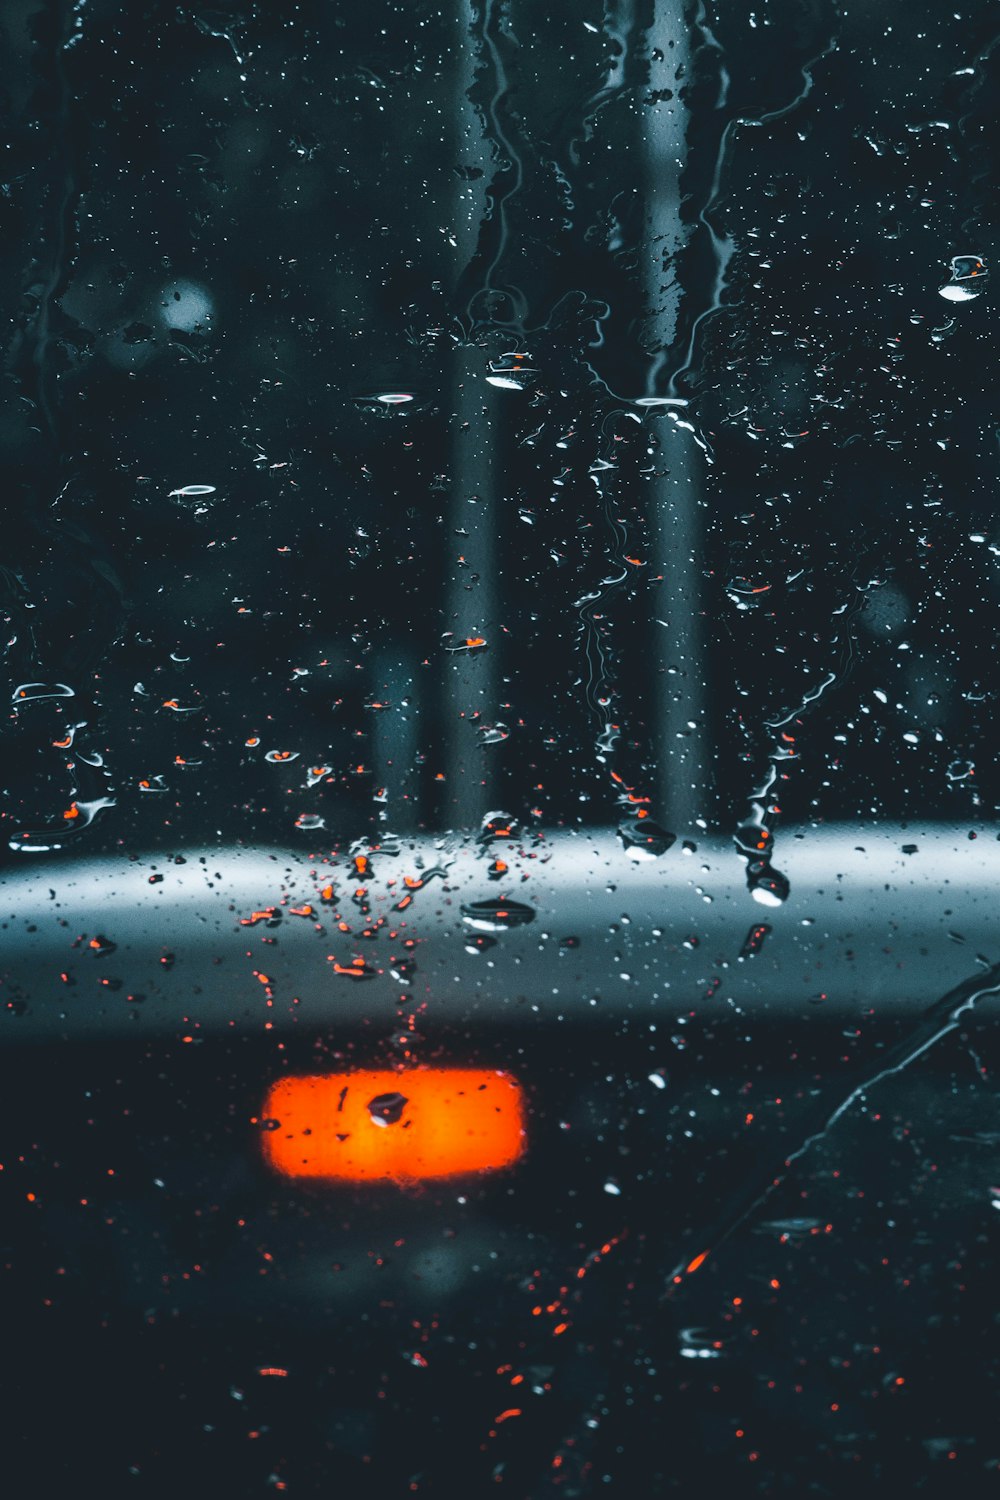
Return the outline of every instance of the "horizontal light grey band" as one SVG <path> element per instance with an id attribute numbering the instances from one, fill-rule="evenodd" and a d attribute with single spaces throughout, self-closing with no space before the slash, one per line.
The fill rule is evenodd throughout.
<path id="1" fill-rule="evenodd" d="M 635 861 L 610 830 L 481 843 L 410 838 L 370 852 L 366 869 L 348 852 L 312 859 L 299 851 L 229 848 L 121 859 L 28 860 L 0 878 L 0 1033 L 7 1044 L 89 1036 L 198 1035 L 303 1028 L 323 1031 L 368 1020 L 392 1027 L 394 1016 L 421 1007 L 421 1026 L 593 1022 L 742 1014 L 751 1019 L 919 1011 L 1000 956 L 1000 848 L 988 829 L 882 826 L 781 831 L 774 863 L 790 880 L 790 897 L 778 908 L 761 907 L 746 888 L 745 865 L 730 842 L 705 838 L 687 851 L 680 841 L 658 858 Z"/>

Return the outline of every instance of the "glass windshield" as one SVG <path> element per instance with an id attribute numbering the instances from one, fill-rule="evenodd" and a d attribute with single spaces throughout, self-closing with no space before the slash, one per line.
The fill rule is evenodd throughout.
<path id="1" fill-rule="evenodd" d="M 5 525 L 0 581 L 8 708 L 0 751 L 3 1313 L 11 1345 L 10 1458 L 44 1495 L 85 1474 L 110 1495 L 667 1495 L 737 1485 L 761 1495 L 977 1494 L 1000 1470 L 989 1404 L 995 1239 L 997 769 L 992 740 L 999 548 L 989 274 L 995 212 L 996 19 L 987 5 L 809 0 L 502 0 L 117 6 L 102 0 L 24 0 L 0 13 Z"/>

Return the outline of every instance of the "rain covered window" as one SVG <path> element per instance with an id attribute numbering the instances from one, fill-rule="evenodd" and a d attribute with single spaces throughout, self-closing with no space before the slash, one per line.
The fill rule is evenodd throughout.
<path id="1" fill-rule="evenodd" d="M 996 656 L 1000 566 L 990 264 L 996 227 L 997 17 L 985 1 L 483 0 L 111 5 L 107 0 L 7 0 L 0 21 L 4 730 L 0 748 L 0 1274 L 10 1492 L 51 1496 L 83 1483 L 115 1496 L 549 1496 L 989 1494 L 1000 1480 L 995 1394 L 1000 963 Z"/>

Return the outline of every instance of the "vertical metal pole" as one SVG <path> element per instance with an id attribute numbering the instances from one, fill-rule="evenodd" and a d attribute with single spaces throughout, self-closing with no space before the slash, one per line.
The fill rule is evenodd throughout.
<path id="1" fill-rule="evenodd" d="M 453 352 L 450 422 L 450 496 L 445 540 L 446 556 L 445 631 L 452 632 L 444 656 L 445 821 L 448 826 L 465 829 L 477 824 L 488 809 L 490 792 L 489 759 L 476 728 L 496 712 L 499 644 L 498 585 L 496 395 L 485 379 L 487 354 L 481 349 L 462 345 Z M 474 10 L 468 0 L 462 0 L 458 13 L 456 52 L 459 60 L 454 108 L 454 135 L 459 163 L 478 166 L 483 174 L 476 183 L 462 181 L 455 206 L 456 264 L 459 275 L 475 254 L 484 206 L 484 185 L 490 166 L 490 155 L 480 119 L 468 95 L 476 72 L 471 30 Z M 487 642 L 485 649 L 462 649 L 462 643 L 482 637 Z"/>
<path id="2" fill-rule="evenodd" d="M 655 596 L 653 634 L 658 698 L 659 802 L 664 822 L 680 831 L 706 810 L 708 793 L 704 719 L 706 688 L 701 608 L 702 527 L 700 515 L 701 474 L 704 460 L 692 433 L 662 418 L 656 423 L 662 435 L 662 466 L 669 472 L 652 481 L 651 514 L 654 567 L 665 576 Z M 651 410 L 674 393 L 660 389 L 668 365 L 683 363 L 684 353 L 676 347 L 681 291 L 667 262 L 684 247 L 680 181 L 687 151 L 688 110 L 680 94 L 690 70 L 691 46 L 683 0 L 654 0 L 654 18 L 649 35 L 651 92 L 671 91 L 674 96 L 648 106 L 642 117 L 642 144 L 650 233 L 646 261 L 646 289 L 660 352 L 649 370 L 647 396 Z M 683 418 L 683 406 L 664 406 L 672 415 Z"/>

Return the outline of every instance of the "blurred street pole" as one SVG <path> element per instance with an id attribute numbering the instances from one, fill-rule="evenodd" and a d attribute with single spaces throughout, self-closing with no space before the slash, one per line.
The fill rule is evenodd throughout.
<path id="1" fill-rule="evenodd" d="M 446 529 L 446 591 L 443 629 L 452 633 L 444 651 L 445 783 L 443 810 L 445 826 L 466 829 L 477 825 L 489 807 L 489 754 L 477 732 L 477 723 L 487 723 L 496 712 L 499 665 L 498 570 L 500 553 L 497 496 L 496 394 L 484 378 L 487 368 L 487 350 L 463 344 L 452 352 L 450 403 L 450 488 Z M 481 174 L 474 182 L 461 175 L 452 218 L 457 281 L 476 253 L 492 160 L 481 120 L 469 96 L 476 70 L 472 6 L 464 0 L 458 11 L 455 42 L 457 59 L 453 122 L 456 167 L 477 167 Z M 465 650 L 461 643 L 484 637 L 486 648 Z"/>
<path id="2" fill-rule="evenodd" d="M 652 566 L 665 576 L 654 597 L 652 635 L 657 706 L 660 813 L 667 826 L 682 831 L 708 806 L 705 711 L 706 689 L 702 619 L 702 555 L 701 482 L 705 459 L 692 434 L 663 415 L 654 423 L 662 443 L 657 465 L 669 472 L 652 480 Z M 641 109 L 640 124 L 649 235 L 645 247 L 646 297 L 653 312 L 652 331 L 660 352 L 649 370 L 646 399 L 675 397 L 668 374 L 684 364 L 686 353 L 677 346 L 683 290 L 677 280 L 676 257 L 688 238 L 682 216 L 681 177 L 687 158 L 689 113 L 684 95 L 690 80 L 692 45 L 683 0 L 654 0 L 654 19 L 647 39 L 650 94 L 673 94 Z M 684 407 L 667 405 L 663 409 L 684 420 Z"/>

